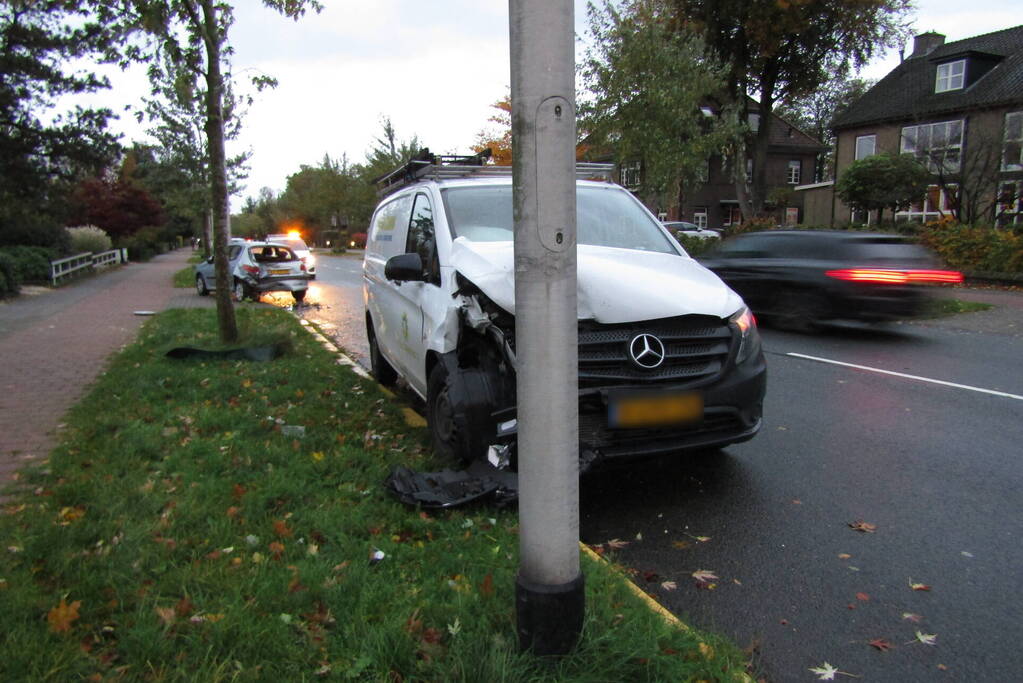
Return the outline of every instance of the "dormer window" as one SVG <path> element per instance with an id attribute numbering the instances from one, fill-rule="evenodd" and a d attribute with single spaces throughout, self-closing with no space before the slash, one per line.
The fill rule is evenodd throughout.
<path id="1" fill-rule="evenodd" d="M 965 76 L 965 67 L 966 59 L 956 61 L 938 65 L 937 70 L 935 89 L 935 93 L 940 93 L 955 90 L 959 90 L 963 88 Z"/>

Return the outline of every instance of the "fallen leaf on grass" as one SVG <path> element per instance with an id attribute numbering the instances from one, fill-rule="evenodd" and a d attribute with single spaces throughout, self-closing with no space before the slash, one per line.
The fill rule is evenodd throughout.
<path id="1" fill-rule="evenodd" d="M 847 525 L 854 530 L 866 533 L 872 533 L 876 531 L 877 526 L 874 524 L 866 522 L 862 520 L 858 520 Z"/>
<path id="2" fill-rule="evenodd" d="M 68 605 L 62 597 L 60 603 L 49 611 L 47 615 L 47 620 L 50 630 L 56 633 L 67 632 L 71 627 L 72 623 L 79 618 L 78 610 L 81 605 L 81 601 L 75 601 Z"/>
<path id="3" fill-rule="evenodd" d="M 293 532 L 284 520 L 274 520 L 273 525 L 274 531 L 277 536 L 281 538 L 293 537 Z"/>
<path id="4" fill-rule="evenodd" d="M 274 559 L 280 559 L 282 554 L 285 550 L 285 545 L 276 541 L 274 541 L 268 544 L 268 548 L 272 554 Z"/>
<path id="5" fill-rule="evenodd" d="M 165 626 L 170 626 L 174 624 L 177 618 L 175 607 L 157 607 L 153 609 Z"/>
<path id="6" fill-rule="evenodd" d="M 491 596 L 494 592 L 492 575 L 489 572 L 484 578 L 479 590 L 480 594 L 487 597 Z"/>
<path id="7" fill-rule="evenodd" d="M 869 641 L 869 645 L 882 652 L 886 651 L 892 648 L 892 644 L 888 641 L 882 638 L 878 638 L 873 640 Z"/>

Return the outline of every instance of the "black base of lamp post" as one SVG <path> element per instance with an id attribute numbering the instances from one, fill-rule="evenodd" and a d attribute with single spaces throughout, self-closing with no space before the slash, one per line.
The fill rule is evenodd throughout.
<path id="1" fill-rule="evenodd" d="M 570 582 L 558 585 L 545 585 L 532 583 L 518 576 L 516 582 L 516 614 L 520 648 L 524 651 L 529 650 L 539 656 L 568 654 L 575 647 L 581 633 L 584 615 L 584 579 L 581 573 L 577 578 Z"/>

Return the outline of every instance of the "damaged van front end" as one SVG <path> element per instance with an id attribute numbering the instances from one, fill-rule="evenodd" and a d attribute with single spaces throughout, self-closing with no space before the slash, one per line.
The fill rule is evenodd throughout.
<path id="1" fill-rule="evenodd" d="M 650 212 L 629 192 L 613 183 L 582 180 L 577 184 L 577 280 L 579 447 L 581 468 L 652 455 L 718 448 L 752 438 L 760 428 L 766 370 L 755 320 L 740 297 L 711 272 L 690 258 Z M 424 400 L 435 451 L 452 462 L 481 463 L 496 471 L 515 470 L 517 424 L 514 227 L 511 177 L 499 177 L 493 167 L 419 167 L 412 163 L 396 172 L 372 218 L 363 267 L 367 333 L 373 375 L 385 385 L 401 379 Z M 446 485 L 479 493 L 487 488 L 449 476 Z M 414 476 L 398 478 L 418 491 Z"/>
<path id="2" fill-rule="evenodd" d="M 609 253 L 600 247 L 579 246 L 579 321 L 578 326 L 580 463 L 585 469 L 601 462 L 674 452 L 710 449 L 751 439 L 760 428 L 766 369 L 756 325 L 751 313 L 729 289 L 724 291 L 694 262 L 660 271 L 660 255 Z M 467 461 L 484 454 L 495 467 L 515 467 L 516 406 L 515 391 L 514 283 L 510 243 L 477 244 L 457 238 L 452 248 L 452 263 L 459 286 L 452 305 L 458 309 L 459 335 L 455 349 L 437 356 L 453 380 L 447 396 L 450 412 L 427 416 L 442 422 L 441 435 L 446 438 L 462 439 L 467 449 L 458 455 Z M 697 296 L 670 296 L 684 287 Z M 684 299 L 700 303 L 689 307 L 681 304 Z"/>

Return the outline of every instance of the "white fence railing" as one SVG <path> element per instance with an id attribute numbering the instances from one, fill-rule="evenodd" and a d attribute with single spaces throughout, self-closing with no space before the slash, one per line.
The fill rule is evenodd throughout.
<path id="1" fill-rule="evenodd" d="M 91 269 L 93 266 L 93 255 L 90 251 L 62 259 L 56 260 L 51 262 L 51 282 L 54 287 L 63 279 L 79 273 L 86 269 Z"/>
<path id="2" fill-rule="evenodd" d="M 115 265 L 121 262 L 121 254 L 122 250 L 112 250 L 93 255 L 93 266 L 104 266 Z"/>
<path id="3" fill-rule="evenodd" d="M 63 279 L 80 274 L 97 266 L 104 267 L 120 263 L 127 262 L 127 253 L 125 249 L 116 249 L 95 254 L 86 252 L 62 259 L 52 261 L 50 277 L 53 286 L 57 286 Z"/>

